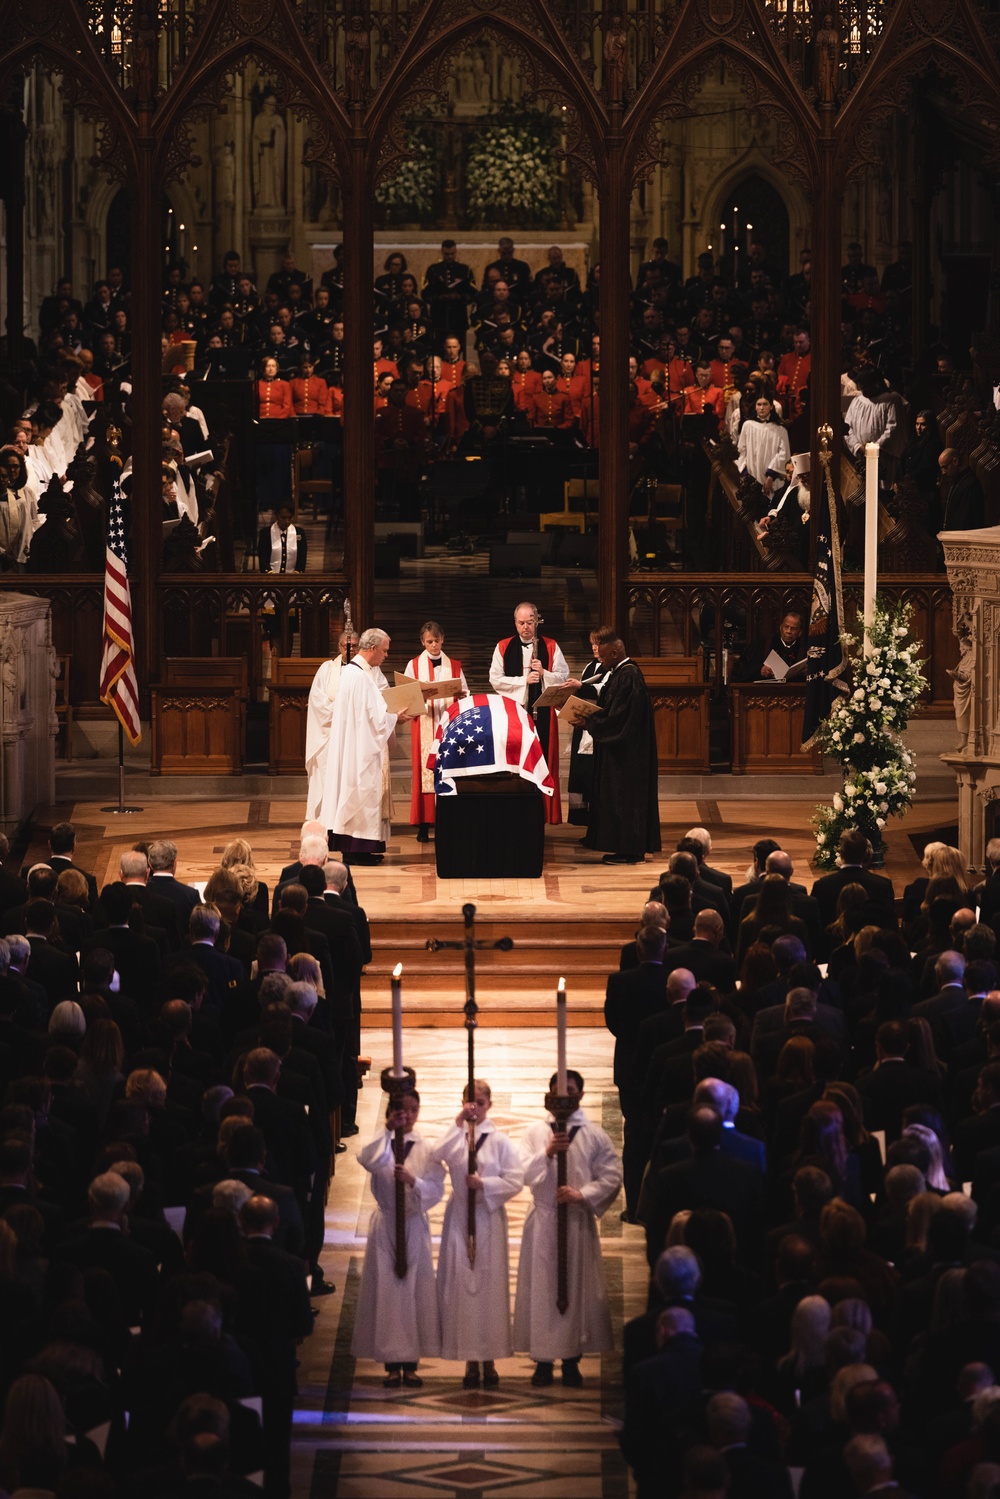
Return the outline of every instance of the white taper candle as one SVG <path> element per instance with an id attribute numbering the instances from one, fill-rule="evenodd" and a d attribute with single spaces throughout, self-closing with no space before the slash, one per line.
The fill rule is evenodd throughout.
<path id="1" fill-rule="evenodd" d="M 392 1074 L 396 1077 L 403 1077 L 402 1042 L 402 1012 L 401 985 L 402 963 L 394 968 L 391 979 L 392 1003 L 393 1055 Z"/>
<path id="2" fill-rule="evenodd" d="M 557 1095 L 565 1098 L 567 1082 L 566 1044 L 567 1000 L 565 977 L 560 977 L 557 990 Z"/>
<path id="3" fill-rule="evenodd" d="M 863 597 L 863 622 L 866 633 L 865 654 L 871 654 L 871 646 L 866 635 L 874 623 L 877 579 L 878 519 L 878 481 L 879 445 L 873 442 L 865 445 L 866 473 L 864 574 Z"/>

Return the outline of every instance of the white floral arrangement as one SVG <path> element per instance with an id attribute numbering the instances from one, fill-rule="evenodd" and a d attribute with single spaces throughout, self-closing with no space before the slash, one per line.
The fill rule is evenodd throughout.
<path id="1" fill-rule="evenodd" d="M 376 200 L 382 206 L 409 210 L 413 218 L 422 219 L 431 216 L 438 177 L 438 165 L 432 145 L 425 135 L 418 131 L 409 131 L 407 137 L 407 155 L 376 188 Z"/>
<path id="2" fill-rule="evenodd" d="M 901 738 L 918 698 L 927 686 L 917 643 L 909 639 L 910 609 L 901 603 L 886 607 L 877 604 L 873 626 L 866 632 L 872 654 L 864 654 L 864 641 L 844 634 L 843 641 L 854 684 L 853 691 L 836 701 L 817 735 L 825 753 L 841 762 L 845 781 L 842 790 L 833 796 L 831 806 L 818 809 L 813 823 L 816 831 L 815 863 L 820 867 L 834 868 L 841 834 L 854 828 L 866 833 L 878 853 L 887 819 L 902 813 L 911 805 L 916 776 L 914 759 Z"/>
<path id="3" fill-rule="evenodd" d="M 539 110 L 516 112 L 506 111 L 472 133 L 466 159 L 466 210 L 477 222 L 535 222 L 545 226 L 556 223 L 558 212 L 554 152 L 555 130 L 553 120 Z"/>

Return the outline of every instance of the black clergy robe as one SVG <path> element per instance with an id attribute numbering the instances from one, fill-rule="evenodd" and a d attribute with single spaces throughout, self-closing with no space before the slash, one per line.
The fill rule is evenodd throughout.
<path id="1" fill-rule="evenodd" d="M 594 760 L 588 829 L 584 844 L 590 848 L 609 851 L 631 861 L 641 861 L 647 852 L 658 852 L 661 847 L 657 792 L 658 767 L 653 711 L 641 670 L 628 658 L 615 668 L 602 689 L 599 711 L 587 719 L 587 727 L 594 741 Z"/>

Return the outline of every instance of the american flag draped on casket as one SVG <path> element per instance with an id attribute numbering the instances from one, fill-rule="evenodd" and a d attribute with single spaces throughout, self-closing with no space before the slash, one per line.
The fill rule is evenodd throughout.
<path id="1" fill-rule="evenodd" d="M 456 794 L 455 778 L 501 772 L 517 774 L 535 784 L 546 796 L 554 795 L 554 781 L 545 759 L 535 726 L 526 710 L 508 698 L 492 694 L 474 694 L 459 699 L 449 707 L 446 720 L 439 727 L 427 758 L 427 769 L 434 771 L 435 793 L 440 796 Z"/>

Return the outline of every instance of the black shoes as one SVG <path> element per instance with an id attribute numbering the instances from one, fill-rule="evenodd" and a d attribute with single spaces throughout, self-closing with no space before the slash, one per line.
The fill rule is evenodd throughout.
<path id="1" fill-rule="evenodd" d="M 495 1389 L 499 1387 L 500 1379 L 493 1361 L 486 1361 L 483 1365 L 483 1386 L 487 1389 Z"/>
<path id="2" fill-rule="evenodd" d="M 539 1388 L 548 1387 L 554 1384 L 554 1366 L 552 1362 L 538 1362 L 530 1382 L 532 1387 Z"/>
<path id="3" fill-rule="evenodd" d="M 480 1371 L 478 1362 L 474 1361 L 468 1361 L 462 1383 L 464 1388 L 468 1390 L 477 1389 L 480 1384 Z"/>
<path id="4" fill-rule="evenodd" d="M 602 863 L 606 865 L 636 865 L 645 863 L 644 858 L 636 859 L 629 859 L 621 855 L 613 854 L 605 854 L 602 859 Z"/>
<path id="5" fill-rule="evenodd" d="M 584 1383 L 583 1378 L 580 1372 L 578 1359 L 562 1360 L 562 1382 L 565 1387 L 574 1388 L 582 1388 Z"/>
<path id="6" fill-rule="evenodd" d="M 430 842 L 430 824 L 426 823 L 420 823 L 416 835 L 416 841 L 423 844 Z"/>

